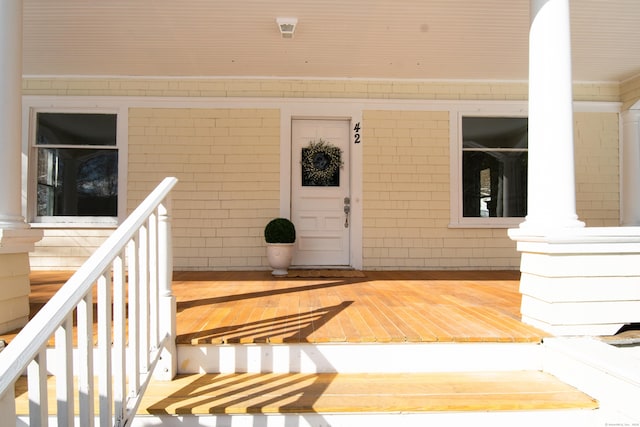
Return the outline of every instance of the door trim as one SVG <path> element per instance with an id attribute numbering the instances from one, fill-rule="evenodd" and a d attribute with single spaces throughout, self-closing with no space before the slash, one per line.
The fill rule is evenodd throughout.
<path id="1" fill-rule="evenodd" d="M 364 138 L 361 137 L 361 143 L 355 145 L 353 135 L 353 129 L 356 123 L 360 123 L 362 128 L 362 110 L 348 105 L 325 103 L 285 106 L 281 110 L 280 161 L 280 215 L 289 218 L 291 214 L 292 140 L 292 120 L 297 119 L 346 120 L 350 122 L 351 133 L 350 138 L 351 147 L 349 164 L 351 177 L 350 181 L 351 207 L 349 235 L 350 241 L 350 267 L 356 269 L 363 269 L 363 242 L 362 177 L 363 151 Z"/>

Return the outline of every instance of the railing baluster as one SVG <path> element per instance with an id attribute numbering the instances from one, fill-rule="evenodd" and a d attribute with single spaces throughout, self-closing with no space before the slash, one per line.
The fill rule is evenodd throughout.
<path id="1" fill-rule="evenodd" d="M 57 414 L 59 426 L 73 426 L 74 414 L 73 383 L 73 351 L 72 328 L 73 326 L 72 313 L 70 313 L 57 330 L 55 334 L 56 356 L 58 360 L 57 366 L 60 370 L 55 372 L 56 378 L 56 394 L 58 410 Z"/>
<path id="2" fill-rule="evenodd" d="M 98 389 L 99 395 L 99 423 L 100 427 L 113 426 L 112 415 L 113 408 L 112 401 L 112 331 L 111 327 L 112 323 L 112 291 L 111 270 L 109 270 L 107 275 L 103 274 L 98 281 L 98 351 L 100 364 L 99 369 Z"/>
<path id="3" fill-rule="evenodd" d="M 138 290 L 139 301 L 138 305 L 139 309 L 138 315 L 139 319 L 139 352 L 140 372 L 145 373 L 149 372 L 149 313 L 149 249 L 148 222 L 139 229 L 139 246 L 138 250 L 139 270 L 139 283 Z"/>
<path id="4" fill-rule="evenodd" d="M 16 414 L 15 397 L 15 390 L 12 383 L 12 387 L 7 388 L 0 396 L 0 414 L 6 414 L 10 416 Z"/>
<path id="5" fill-rule="evenodd" d="M 151 346 L 150 350 L 155 350 L 159 348 L 159 341 L 160 339 L 158 325 L 159 320 L 158 303 L 158 258 L 157 235 L 158 231 L 157 224 L 157 215 L 154 213 L 149 216 L 149 267 L 150 313 L 149 317 L 150 321 L 150 334 Z"/>
<path id="6" fill-rule="evenodd" d="M 172 291 L 172 283 L 173 265 L 171 237 L 171 222 L 170 213 L 171 199 L 168 195 L 164 202 L 159 204 L 157 209 L 158 217 L 158 257 L 166 263 L 158 268 L 158 285 L 160 318 L 159 329 L 161 338 L 168 336 L 170 341 L 165 343 L 161 353 L 157 377 L 163 379 L 171 379 L 176 375 L 177 367 L 177 357 L 175 340 L 176 334 L 176 301 Z"/>
<path id="7" fill-rule="evenodd" d="M 134 236 L 129 242 L 127 246 L 128 274 L 128 337 L 128 356 L 127 360 L 128 364 L 127 370 L 128 376 L 128 396 L 135 396 L 139 388 L 139 358 L 138 360 L 139 337 L 139 270 L 137 249 L 138 247 L 138 236 Z"/>
<path id="8" fill-rule="evenodd" d="M 29 364 L 27 376 L 28 383 L 29 411 L 30 425 L 48 427 L 48 406 L 47 383 L 46 352 L 46 347 L 43 348 Z"/>
<path id="9" fill-rule="evenodd" d="M 80 302 L 77 307 L 77 331 L 78 353 L 78 391 L 79 405 L 80 425 L 85 426 L 92 427 L 94 423 L 94 380 L 93 375 L 94 371 L 93 366 L 93 297 L 92 292 L 88 292 Z"/>
<path id="10" fill-rule="evenodd" d="M 115 425 L 120 425 L 121 421 L 125 419 L 126 415 L 126 326 L 125 288 L 126 283 L 123 251 L 115 258 L 113 264 L 114 274 L 114 287 L 113 291 L 114 303 L 113 313 L 114 319 L 114 369 L 113 373 L 114 383 L 114 407 Z"/>
<path id="11" fill-rule="evenodd" d="M 74 396 L 78 398 L 80 415 L 78 424 L 91 427 L 95 421 L 95 410 L 99 411 L 98 421 L 101 427 L 129 425 L 136 412 L 150 379 L 150 372 L 155 366 L 162 365 L 158 377 L 169 380 L 175 376 L 175 300 L 171 291 L 172 264 L 168 205 L 170 192 L 177 182 L 176 178 L 166 178 L 58 291 L 0 354 L 0 416 L 0 425 L 13 424 L 16 416 L 15 382 L 27 370 L 30 426 L 48 426 L 47 379 L 47 345 L 51 337 L 55 337 L 54 361 L 49 361 L 54 375 L 57 406 L 57 426 L 74 426 Z M 98 361 L 94 367 L 93 300 L 94 285 L 97 289 Z M 73 352 L 73 334 L 74 310 L 77 310 L 78 342 L 77 359 Z M 95 386 L 94 374 L 98 376 L 98 406 L 94 404 Z M 74 359 L 78 362 L 78 386 L 74 387 Z"/>

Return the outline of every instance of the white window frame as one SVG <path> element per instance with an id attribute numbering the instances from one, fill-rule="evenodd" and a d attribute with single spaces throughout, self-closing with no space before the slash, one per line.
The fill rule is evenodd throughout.
<path id="1" fill-rule="evenodd" d="M 449 228 L 513 228 L 525 221 L 525 217 L 463 217 L 463 187 L 462 172 L 463 150 L 462 117 L 502 117 L 529 118 L 524 106 L 517 104 L 506 106 L 502 105 L 491 108 L 483 108 L 452 111 L 450 118 L 450 212 Z"/>
<path id="2" fill-rule="evenodd" d="M 68 100 L 62 100 L 58 103 L 49 100 L 43 104 L 41 100 L 36 99 L 32 102 L 24 101 L 25 106 L 23 110 L 26 114 L 23 118 L 27 132 L 23 132 L 23 147 L 28 159 L 26 184 L 27 194 L 26 201 L 23 205 L 25 216 L 33 227 L 38 228 L 115 228 L 126 216 L 126 187 L 127 169 L 128 109 L 123 107 L 115 106 L 100 106 L 95 103 L 88 104 L 84 101 L 69 102 Z M 118 153 L 118 175 L 117 216 L 37 216 L 37 168 L 36 121 L 38 113 L 103 114 L 116 114 L 116 149 Z"/>

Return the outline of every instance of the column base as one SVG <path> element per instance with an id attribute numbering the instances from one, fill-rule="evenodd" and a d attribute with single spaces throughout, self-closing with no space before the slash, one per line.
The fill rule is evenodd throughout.
<path id="1" fill-rule="evenodd" d="M 7 253 L 27 253 L 33 251 L 35 243 L 41 240 L 43 236 L 43 230 L 29 228 L 29 226 L 25 224 L 25 228 L 3 228 L 0 225 L 0 254 Z"/>
<path id="2" fill-rule="evenodd" d="M 22 228 L 10 228 L 0 229 L 0 333 L 5 333 L 23 327 L 28 322 L 30 310 L 29 304 L 30 282 L 29 277 L 30 271 L 29 254 L 34 248 L 34 244 L 42 238 L 43 231 L 31 229 L 26 225 Z"/>
<path id="3" fill-rule="evenodd" d="M 588 228 L 560 229 L 545 233 L 533 233 L 529 230 L 515 229 L 509 231 L 510 237 L 517 242 L 518 251 L 522 251 L 520 291 L 522 295 L 521 313 L 523 321 L 555 335 L 613 335 L 625 324 L 640 322 L 640 227 L 616 227 L 612 228 Z"/>
<path id="4" fill-rule="evenodd" d="M 0 333 L 6 333 L 22 327 L 29 321 L 29 299 L 30 285 L 29 276 L 30 270 L 29 266 L 28 253 L 3 254 L 0 252 Z"/>

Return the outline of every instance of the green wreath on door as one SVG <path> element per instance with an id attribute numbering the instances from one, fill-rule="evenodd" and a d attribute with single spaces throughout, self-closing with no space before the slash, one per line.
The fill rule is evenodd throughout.
<path id="1" fill-rule="evenodd" d="M 322 186 L 326 186 L 335 185 L 336 177 L 339 170 L 343 167 L 342 154 L 341 149 L 322 139 L 310 141 L 307 147 L 302 148 L 302 160 L 301 160 L 303 179 L 303 185 Z"/>

